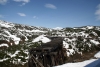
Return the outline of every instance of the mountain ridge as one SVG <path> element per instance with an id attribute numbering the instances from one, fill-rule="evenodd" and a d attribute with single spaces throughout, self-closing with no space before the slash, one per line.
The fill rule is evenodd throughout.
<path id="1" fill-rule="evenodd" d="M 95 53 L 100 50 L 100 26 L 89 26 L 77 27 L 71 28 L 65 27 L 67 28 L 62 28 L 61 30 L 57 30 L 43 27 L 39 27 L 23 25 L 19 24 L 11 23 L 4 21 L 0 20 L 0 64 L 2 67 L 9 66 L 9 64 L 26 65 L 28 61 L 28 50 L 33 47 L 36 47 L 42 44 L 41 42 L 43 42 L 45 38 L 46 39 L 51 39 L 48 41 L 50 41 L 57 38 L 63 38 L 63 46 L 66 50 L 66 55 L 68 56 L 67 61 L 68 62 L 72 62 L 77 60 L 77 62 L 80 61 L 90 58 L 92 58 L 94 53 Z M 80 59 L 76 56 L 80 56 L 84 59 Z M 71 56 L 73 56 L 73 60 L 71 60 Z M 89 55 L 91 56 L 86 56 L 85 54 Z M 92 52 L 92 56 L 91 54 Z M 26 67 L 25 65 L 24 67 Z M 42 39 L 39 39 L 40 38 Z M 37 41 L 34 41 L 35 40 Z M 87 54 L 88 53 L 90 54 Z"/>

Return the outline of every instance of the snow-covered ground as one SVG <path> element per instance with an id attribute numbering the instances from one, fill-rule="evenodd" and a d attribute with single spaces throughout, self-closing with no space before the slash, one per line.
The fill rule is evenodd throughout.
<path id="1" fill-rule="evenodd" d="M 82 61 L 84 62 L 71 63 L 67 63 L 62 65 L 56 66 L 53 67 L 100 67 L 100 59 L 89 59 L 91 60 Z M 95 57 L 100 58 L 100 51 L 93 56 Z"/>

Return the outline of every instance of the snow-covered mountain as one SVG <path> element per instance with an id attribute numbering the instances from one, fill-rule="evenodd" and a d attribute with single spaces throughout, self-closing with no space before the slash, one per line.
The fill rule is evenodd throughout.
<path id="1" fill-rule="evenodd" d="M 61 27 L 57 27 L 52 29 L 59 30 L 64 29 Z"/>
<path id="2" fill-rule="evenodd" d="M 13 64 L 21 65 L 25 67 L 26 67 L 26 64 L 28 60 L 28 50 L 32 47 L 36 47 L 40 45 L 41 45 L 41 41 L 42 43 L 46 43 L 49 42 L 55 38 L 63 38 L 63 47 L 66 48 L 66 53 L 68 57 L 67 62 L 73 62 L 71 58 L 72 58 L 73 55 L 73 60 L 76 61 L 82 61 L 86 59 L 92 58 L 94 54 L 100 50 L 100 26 L 85 26 L 81 27 L 67 28 L 68 27 L 64 28 L 59 28 L 53 29 L 42 27 L 31 26 L 19 24 L 9 22 L 1 20 L 0 21 L 0 63 L 1 67 L 3 67 L 8 66 L 12 64 L 12 66 L 10 67 L 13 67 Z M 81 58 L 84 58 L 82 59 L 77 59 L 80 58 L 75 56 L 81 56 Z M 86 57 L 86 53 L 88 53 L 89 56 L 87 56 Z"/>

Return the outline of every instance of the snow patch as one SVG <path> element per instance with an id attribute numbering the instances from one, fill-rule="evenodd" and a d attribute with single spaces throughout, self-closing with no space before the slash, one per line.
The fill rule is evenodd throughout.
<path id="1" fill-rule="evenodd" d="M 12 58 L 12 57 L 16 57 L 16 55 L 21 51 L 17 51 L 13 54 L 9 53 L 8 55 Z"/>
<path id="2" fill-rule="evenodd" d="M 4 46 L 9 47 L 8 44 L 0 44 L 0 47 Z"/>
<path id="3" fill-rule="evenodd" d="M 5 34 L 6 32 L 9 36 L 8 37 L 12 38 L 15 43 L 15 44 L 19 44 L 20 38 L 16 37 L 16 35 L 12 35 L 10 32 L 5 30 Z"/>
<path id="4" fill-rule="evenodd" d="M 93 26 L 87 26 L 88 29 L 93 29 Z"/>
<path id="5" fill-rule="evenodd" d="M 5 59 L 0 59 L 0 63 L 1 62 L 8 60 L 8 58 L 3 58 Z"/>
<path id="6" fill-rule="evenodd" d="M 94 40 L 89 40 L 96 45 L 100 44 L 99 42 Z"/>
<path id="7" fill-rule="evenodd" d="M 69 49 L 69 44 L 64 41 L 63 42 L 63 47 L 67 49 L 68 47 Z"/>
<path id="8" fill-rule="evenodd" d="M 67 54 L 68 58 L 69 56 L 75 54 L 75 51 L 72 49 L 67 49 L 66 53 L 67 51 Z"/>
<path id="9" fill-rule="evenodd" d="M 48 38 L 44 36 L 46 35 L 41 35 L 36 38 L 34 39 L 33 40 L 32 42 L 36 42 L 43 41 L 41 42 L 46 43 L 52 41 Z"/>
<path id="10" fill-rule="evenodd" d="M 26 30 L 26 32 L 43 32 L 45 31 L 37 30 Z"/>

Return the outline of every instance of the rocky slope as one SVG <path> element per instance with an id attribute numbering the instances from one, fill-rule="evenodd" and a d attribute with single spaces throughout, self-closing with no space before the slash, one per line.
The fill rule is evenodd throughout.
<path id="1" fill-rule="evenodd" d="M 0 67 L 3 67 L 11 65 L 11 67 L 12 67 L 16 64 L 17 65 L 27 66 L 25 64 L 27 63 L 28 59 L 28 50 L 32 47 L 36 47 L 40 45 L 41 45 L 41 41 L 43 43 L 49 42 L 54 38 L 59 38 L 57 37 L 63 38 L 63 47 L 66 48 L 66 53 L 68 57 L 67 62 L 72 62 L 72 60 L 75 60 L 75 61 L 78 59 L 74 59 L 74 58 L 78 58 L 77 55 L 78 53 L 80 56 L 84 56 L 80 59 L 84 59 L 92 57 L 92 55 L 91 53 L 96 53 L 96 52 L 100 50 L 100 26 L 87 26 L 71 28 L 54 29 L 51 29 L 43 27 L 39 27 L 23 25 L 14 23 L 8 22 L 1 20 L 0 21 L 0 65 L 1 65 Z M 91 56 L 88 57 L 88 55 L 86 58 L 85 54 L 89 55 L 91 54 Z M 77 57 L 74 57 L 72 56 L 76 56 Z M 70 58 L 72 57 L 73 57 L 73 58 L 73 59 Z"/>

